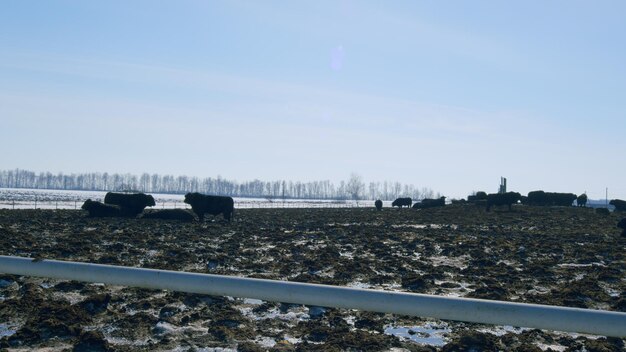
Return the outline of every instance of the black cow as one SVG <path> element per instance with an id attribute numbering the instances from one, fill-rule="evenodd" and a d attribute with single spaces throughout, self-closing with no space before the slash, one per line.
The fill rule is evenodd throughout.
<path id="1" fill-rule="evenodd" d="M 417 209 L 421 209 L 446 206 L 445 205 L 445 198 L 447 197 L 441 197 L 438 199 L 431 199 L 427 198 L 423 199 L 420 203 L 413 204 L 413 208 Z"/>
<path id="2" fill-rule="evenodd" d="M 105 196 L 104 203 L 106 204 L 110 204 L 119 206 L 123 216 L 135 216 L 142 212 L 146 206 L 155 206 L 155 200 L 151 195 L 147 195 L 143 193 L 136 193 L 132 194 L 108 192 Z"/>
<path id="3" fill-rule="evenodd" d="M 81 209 L 88 211 L 90 217 L 117 217 L 121 216 L 121 210 L 119 206 L 106 204 L 88 199 L 82 205 Z"/>
<path id="4" fill-rule="evenodd" d="M 507 205 L 510 212 L 512 209 L 512 205 L 516 203 L 521 200 L 521 194 L 517 192 L 508 192 L 506 193 L 502 193 L 488 194 L 487 199 L 487 206 L 485 210 L 490 211 L 491 207 L 496 206 Z"/>
<path id="5" fill-rule="evenodd" d="M 381 211 L 383 206 L 383 202 L 380 200 L 376 200 L 375 202 L 375 206 L 378 211 Z"/>
<path id="6" fill-rule="evenodd" d="M 614 206 L 615 207 L 615 211 L 626 211 L 626 201 L 618 199 L 614 199 L 610 201 L 609 204 Z"/>
<path id="7" fill-rule="evenodd" d="M 537 191 L 533 191 L 528 193 L 527 199 L 528 205 L 547 206 L 572 206 L 573 201 L 577 199 L 576 195 L 572 193 L 561 193 L 551 192 Z"/>
<path id="8" fill-rule="evenodd" d="M 618 222 L 617 227 L 622 229 L 623 230 L 621 235 L 622 237 L 626 237 L 626 218 L 624 218 Z"/>
<path id="9" fill-rule="evenodd" d="M 587 202 L 588 200 L 588 196 L 584 193 L 580 195 L 579 195 L 576 200 L 578 208 L 579 207 L 586 207 Z"/>
<path id="10" fill-rule="evenodd" d="M 487 193 L 482 191 L 480 191 L 473 195 L 468 196 L 468 202 L 471 203 L 475 203 L 482 200 L 487 200 Z"/>
<path id="11" fill-rule="evenodd" d="M 186 222 L 190 222 L 195 219 L 192 213 L 186 210 L 182 209 L 166 209 L 162 210 L 155 211 L 147 212 L 143 214 L 142 218 L 147 219 L 155 219 L 172 220 L 176 220 Z"/>
<path id="12" fill-rule="evenodd" d="M 224 217 L 229 223 L 234 212 L 234 202 L 232 197 L 222 196 L 205 195 L 198 193 L 186 193 L 184 202 L 191 205 L 193 211 L 198 217 L 201 222 L 204 218 L 204 214 L 209 214 L 214 215 L 223 214 Z"/>
<path id="13" fill-rule="evenodd" d="M 397 207 L 401 208 L 404 206 L 411 207 L 412 203 L 412 199 L 408 197 L 404 198 L 398 198 L 392 202 L 392 207 L 399 206 Z"/>

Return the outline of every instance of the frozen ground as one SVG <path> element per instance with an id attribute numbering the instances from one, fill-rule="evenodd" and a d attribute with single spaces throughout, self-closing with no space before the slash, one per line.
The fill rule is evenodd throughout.
<path id="1" fill-rule="evenodd" d="M 218 217 L 192 223 L 142 219 L 87 219 L 81 210 L 0 210 L 0 254 L 188 271 L 464 297 L 481 298 L 620 311 L 626 311 L 626 241 L 615 227 L 618 214 L 600 215 L 589 209 L 515 207 L 512 212 L 498 210 L 488 213 L 474 206 L 450 206 L 436 210 L 388 209 L 378 213 L 372 209 L 241 209 L 234 223 L 228 224 Z M 239 299 L 5 275 L 0 275 L 0 348 L 61 350 L 86 346 L 92 349 L 130 351 L 141 350 L 308 351 L 312 350 L 465 351 L 521 350 L 526 351 L 623 351 L 624 340 L 510 327 L 498 327 L 358 311 L 305 306 L 248 299 Z"/>

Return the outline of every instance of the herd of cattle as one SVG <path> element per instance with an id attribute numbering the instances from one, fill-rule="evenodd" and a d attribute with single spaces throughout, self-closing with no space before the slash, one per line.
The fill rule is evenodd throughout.
<path id="1" fill-rule="evenodd" d="M 95 201 L 88 199 L 81 207 L 88 212 L 90 217 L 136 217 L 141 213 L 143 218 L 153 218 L 170 220 L 193 221 L 195 217 L 187 211 L 182 209 L 167 209 L 144 213 L 143 212 L 146 207 L 155 206 L 155 201 L 152 196 L 141 193 L 136 193 L 132 194 L 108 192 L 105 196 L 104 203 Z M 234 211 L 234 202 L 232 197 L 205 195 L 198 193 L 186 193 L 184 202 L 190 205 L 193 211 L 201 222 L 204 218 L 205 214 L 217 215 L 222 214 L 227 221 L 231 221 Z"/>
<path id="2" fill-rule="evenodd" d="M 105 196 L 104 202 L 93 201 L 89 199 L 82 204 L 82 209 L 86 210 L 90 217 L 136 217 L 141 214 L 143 218 L 189 221 L 194 221 L 194 215 L 183 209 L 165 209 L 144 213 L 144 209 L 156 205 L 154 198 L 150 195 L 139 193 L 128 194 L 108 192 Z M 470 204 L 483 205 L 488 212 L 493 206 L 507 206 L 511 210 L 513 204 L 522 204 L 536 206 L 572 206 L 576 200 L 576 206 L 585 207 L 588 199 L 586 193 L 579 196 L 571 193 L 559 193 L 539 191 L 533 191 L 524 196 L 517 192 L 512 192 L 488 194 L 481 192 L 468 196 L 468 200 L 453 200 L 452 204 Z M 193 211 L 200 221 L 203 221 L 205 214 L 216 215 L 222 214 L 224 219 L 230 222 L 234 213 L 234 202 L 232 197 L 207 195 L 196 193 L 186 193 L 184 202 L 190 205 Z M 392 202 L 392 207 L 422 209 L 446 206 L 445 197 L 441 197 L 437 199 L 424 199 L 414 204 L 410 197 L 398 198 Z M 615 211 L 626 211 L 626 200 L 614 199 L 608 203 L 615 207 Z M 623 230 L 622 236 L 626 236 L 626 217 L 617 224 Z M 382 210 L 384 203 L 380 200 L 375 200 L 375 206 L 378 211 Z M 607 209 L 596 209 L 607 211 Z"/>
<path id="3" fill-rule="evenodd" d="M 538 191 L 533 191 L 524 196 L 517 192 L 512 192 L 488 194 L 484 192 L 478 192 L 474 195 L 470 195 L 467 200 L 453 200 L 451 204 L 475 204 L 485 206 L 488 212 L 494 206 L 508 206 L 510 211 L 513 204 L 522 204 L 536 206 L 572 206 L 575 200 L 577 206 L 582 207 L 586 206 L 588 199 L 586 194 L 577 195 L 572 193 L 562 193 Z M 445 196 L 438 199 L 424 199 L 420 202 L 413 203 L 411 198 L 398 198 L 392 202 L 392 207 L 397 207 L 401 208 L 405 206 L 420 209 L 445 206 Z M 609 204 L 614 206 L 616 211 L 626 211 L 626 201 L 618 199 L 612 199 Z M 382 202 L 378 200 L 375 204 L 378 210 L 382 210 Z"/>
<path id="4" fill-rule="evenodd" d="M 535 206 L 573 206 L 575 200 L 578 207 L 586 207 L 588 199 L 587 194 L 582 194 L 578 196 L 572 193 L 561 193 L 538 191 L 533 191 L 524 196 L 517 192 L 512 192 L 489 194 L 482 192 L 478 192 L 474 195 L 470 195 L 467 200 L 453 200 L 451 204 L 473 204 L 485 206 L 487 212 L 494 206 L 508 206 L 510 212 L 513 204 L 521 204 Z M 396 207 L 401 208 L 405 206 L 420 209 L 445 206 L 445 196 L 438 199 L 425 199 L 412 205 L 412 198 L 398 198 L 392 202 L 392 207 Z M 612 199 L 609 204 L 615 206 L 615 211 L 621 212 L 626 210 L 626 201 L 618 199 Z M 626 218 L 623 218 L 616 226 L 622 229 L 622 236 L 626 238 Z M 377 210 L 382 210 L 383 201 L 377 200 L 375 204 Z M 597 208 L 595 212 L 608 214 L 609 210 L 606 208 Z"/>

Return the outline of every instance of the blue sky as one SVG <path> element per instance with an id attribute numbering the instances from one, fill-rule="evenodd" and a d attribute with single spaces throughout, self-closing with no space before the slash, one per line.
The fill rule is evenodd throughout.
<path id="1" fill-rule="evenodd" d="M 528 1 L 520 2 L 482 1 L 310 1 L 16 1 L 10 0 L 0 3 L 0 149 L 0 168 L 58 172 L 143 172 L 238 179 L 342 180 L 355 171 L 367 181 L 398 181 L 431 188 L 451 197 L 463 197 L 474 190 L 496 191 L 500 176 L 508 177 L 510 188 L 525 193 L 533 190 L 587 192 L 593 198 L 602 198 L 607 186 L 612 197 L 626 198 L 625 130 L 626 54 L 626 3 L 619 1 Z"/>

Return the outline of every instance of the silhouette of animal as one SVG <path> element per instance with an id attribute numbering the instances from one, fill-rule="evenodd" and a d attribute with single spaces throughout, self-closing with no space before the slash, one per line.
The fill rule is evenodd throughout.
<path id="1" fill-rule="evenodd" d="M 142 212 L 146 206 L 155 206 L 155 200 L 151 195 L 147 195 L 143 193 L 136 193 L 132 194 L 108 192 L 105 196 L 104 203 L 119 206 L 123 216 L 135 216 Z"/>
<path id="2" fill-rule="evenodd" d="M 481 200 L 486 200 L 487 198 L 487 193 L 482 191 L 480 191 L 473 195 L 468 196 L 467 202 L 474 203 Z"/>
<path id="3" fill-rule="evenodd" d="M 576 195 L 572 193 L 561 193 L 551 192 L 537 191 L 533 191 L 528 193 L 527 201 L 528 205 L 545 206 L 572 206 L 573 201 L 577 199 Z"/>
<path id="4" fill-rule="evenodd" d="M 618 222 L 617 227 L 622 229 L 623 230 L 621 236 L 626 237 L 626 218 L 623 218 Z"/>
<path id="5" fill-rule="evenodd" d="M 375 206 L 378 211 L 381 211 L 383 206 L 383 202 L 380 200 L 376 200 L 375 202 Z"/>
<path id="6" fill-rule="evenodd" d="M 618 199 L 614 199 L 610 201 L 609 204 L 614 206 L 615 207 L 615 211 L 626 211 L 626 201 Z"/>
<path id="7" fill-rule="evenodd" d="M 92 199 L 87 199 L 80 208 L 85 210 L 89 213 L 88 217 L 118 217 L 122 216 L 120 207 L 113 205 L 105 204 L 101 202 L 95 201 L 90 200 Z"/>
<path id="8" fill-rule="evenodd" d="M 186 222 L 190 222 L 194 220 L 193 214 L 186 210 L 182 209 L 164 209 L 155 211 L 147 212 L 142 215 L 142 218 L 147 219 L 176 220 Z"/>
<path id="9" fill-rule="evenodd" d="M 517 192 L 508 192 L 506 193 L 502 193 L 488 194 L 487 199 L 487 205 L 486 210 L 489 212 L 492 206 L 498 206 L 507 205 L 510 212 L 512 209 L 512 205 L 517 203 L 521 198 L 521 194 Z"/>
<path id="10" fill-rule="evenodd" d="M 423 199 L 420 203 L 417 203 L 412 207 L 416 209 L 421 209 L 446 206 L 445 205 L 445 198 L 447 197 L 441 197 L 438 199 L 431 199 L 427 198 Z"/>
<path id="11" fill-rule="evenodd" d="M 587 195 L 584 193 L 580 195 L 579 195 L 576 200 L 578 208 L 579 207 L 586 207 L 586 206 L 588 199 Z"/>
<path id="12" fill-rule="evenodd" d="M 223 214 L 224 219 L 230 222 L 234 211 L 234 201 L 232 197 L 222 196 L 206 195 L 198 193 L 186 193 L 184 202 L 191 205 L 193 211 L 198 217 L 201 222 L 204 218 L 204 214 L 209 214 L 214 215 Z"/>
<path id="13" fill-rule="evenodd" d="M 408 197 L 404 198 L 398 198 L 392 202 L 392 207 L 397 207 L 401 208 L 404 206 L 411 207 L 412 203 L 412 199 Z"/>

